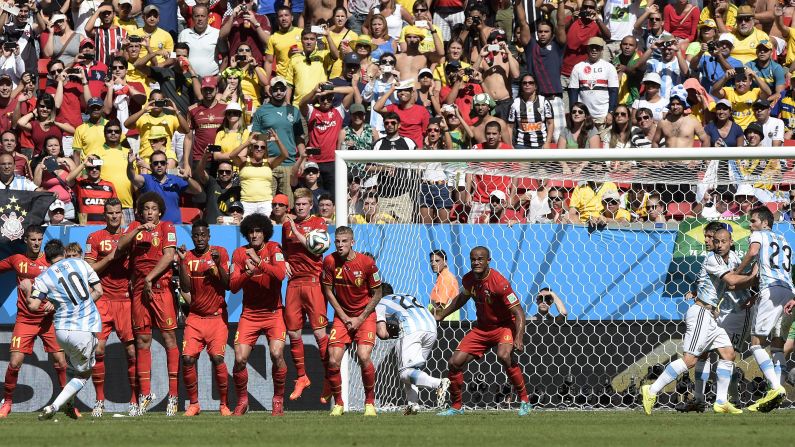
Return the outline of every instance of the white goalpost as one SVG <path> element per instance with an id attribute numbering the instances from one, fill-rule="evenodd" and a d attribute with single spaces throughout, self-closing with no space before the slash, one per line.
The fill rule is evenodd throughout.
<path id="1" fill-rule="evenodd" d="M 681 354 L 687 291 L 692 291 L 704 256 L 703 226 L 718 219 L 733 231 L 736 251 L 744 254 L 750 232 L 746 213 L 752 206 L 767 206 L 779 218 L 789 215 L 790 189 L 795 193 L 795 147 L 712 148 L 500 150 L 337 151 L 335 170 L 336 226 L 351 225 L 355 233 L 355 250 L 373 255 L 384 279 L 399 293 L 412 294 L 427 307 L 437 277 L 428 267 L 431 250 L 444 250 L 450 271 L 459 280 L 469 269 L 469 249 L 485 244 L 492 252 L 491 266 L 509 279 L 528 316 L 524 352 L 517 356 L 534 407 L 563 409 L 632 408 L 640 404 L 637 396 L 642 384 L 657 377 L 664 365 Z M 519 406 L 494 352 L 490 352 L 465 370 L 464 406 L 473 409 L 514 409 Z M 399 378 L 393 340 L 378 341 L 372 355 L 377 370 L 376 405 L 382 410 L 399 409 L 406 403 Z M 447 375 L 447 360 L 463 336 L 475 323 L 475 308 L 471 302 L 462 308 L 457 318 L 440 323 L 437 344 L 424 369 L 438 378 Z M 741 383 L 739 400 L 750 401 L 766 391 L 752 356 L 741 350 L 737 362 Z M 343 396 L 349 409 L 362 409 L 364 395 L 357 358 L 346 354 L 343 366 Z M 696 377 L 682 376 L 662 393 L 658 403 L 671 408 L 691 396 Z M 355 223 L 371 219 L 361 205 L 370 196 L 378 197 L 380 215 L 386 214 L 390 223 Z M 429 207 L 438 218 L 439 203 L 452 203 L 451 221 L 422 222 Z M 555 293 L 566 307 L 567 319 L 555 301 L 548 315 L 538 305 L 546 301 L 546 288 Z M 795 234 L 788 220 L 775 225 L 795 245 Z M 450 192 L 450 201 L 429 199 L 428 188 Z M 431 391 L 421 391 L 421 402 L 427 409 L 436 406 Z M 620 215 L 606 208 L 614 197 L 626 213 Z M 505 197 L 513 219 L 493 219 L 505 211 Z M 550 214 L 530 218 L 539 207 Z M 509 194 L 495 193 L 509 183 Z"/>

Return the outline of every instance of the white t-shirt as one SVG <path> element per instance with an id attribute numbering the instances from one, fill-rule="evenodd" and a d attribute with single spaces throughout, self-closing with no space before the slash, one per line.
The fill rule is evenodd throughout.
<path id="1" fill-rule="evenodd" d="M 772 146 L 773 141 L 784 141 L 784 135 L 785 127 L 782 120 L 774 117 L 769 117 L 767 121 L 763 126 L 764 135 L 760 146 L 767 147 Z"/>
<path id="2" fill-rule="evenodd" d="M 527 222 L 532 223 L 547 222 L 546 216 L 550 214 L 551 210 L 549 204 L 547 194 L 542 198 L 538 195 L 537 191 L 529 191 L 525 194 L 530 198 L 529 208 L 527 212 Z"/>
<path id="3" fill-rule="evenodd" d="M 631 107 L 633 109 L 638 110 L 642 108 L 647 108 L 651 110 L 653 114 L 653 119 L 656 121 L 661 121 L 663 118 L 663 113 L 666 112 L 669 101 L 666 97 L 661 97 L 659 101 L 652 103 L 647 100 L 643 99 L 636 99 L 633 103 Z"/>
<path id="4" fill-rule="evenodd" d="M 570 79 L 569 88 L 579 88 L 578 99 L 586 105 L 594 118 L 603 119 L 609 111 L 609 95 L 608 88 L 618 88 L 619 84 L 616 70 L 613 65 L 601 59 L 592 65 L 586 60 L 575 65 L 572 71 Z"/>
<path id="5" fill-rule="evenodd" d="M 219 30 L 213 27 L 208 25 L 204 33 L 200 35 L 191 28 L 185 28 L 179 35 L 178 42 L 184 42 L 190 47 L 190 51 L 188 59 L 191 65 L 200 77 L 214 76 L 218 74 L 219 68 L 215 58 L 215 52 L 216 46 L 219 36 Z"/>
<path id="6" fill-rule="evenodd" d="M 638 16 L 640 15 L 640 2 L 635 2 L 632 0 L 606 0 L 604 7 L 604 21 L 607 25 L 611 33 L 611 40 L 616 41 L 621 41 L 624 37 L 633 35 L 633 28 Z"/>

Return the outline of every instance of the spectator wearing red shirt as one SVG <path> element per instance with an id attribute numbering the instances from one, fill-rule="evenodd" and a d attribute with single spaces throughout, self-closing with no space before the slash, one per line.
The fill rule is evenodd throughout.
<path id="1" fill-rule="evenodd" d="M 414 81 L 397 84 L 393 84 L 389 91 L 385 95 L 381 96 L 372 109 L 382 115 L 388 112 L 396 113 L 400 118 L 400 122 L 399 135 L 410 139 L 415 142 L 417 148 L 423 148 L 424 133 L 428 126 L 430 119 L 430 115 L 426 108 L 416 104 L 412 100 L 412 93 Z M 397 91 L 398 103 L 386 106 L 386 101 Z"/>
<path id="2" fill-rule="evenodd" d="M 321 187 L 327 191 L 334 191 L 335 172 L 334 168 L 335 152 L 338 145 L 340 133 L 344 126 L 345 111 L 350 106 L 353 96 L 353 87 L 335 87 L 330 83 L 322 83 L 302 98 L 299 107 L 301 114 L 307 118 L 307 127 L 309 131 L 307 147 L 320 148 L 320 155 L 309 154 L 309 160 L 317 163 L 321 176 L 320 181 Z M 337 107 L 332 107 L 335 93 L 342 93 L 346 95 L 343 100 L 341 105 Z M 317 99 L 317 106 L 312 105 Z"/>
<path id="3" fill-rule="evenodd" d="M 478 71 L 474 72 L 471 76 L 466 74 L 461 68 L 460 61 L 452 60 L 445 65 L 445 76 L 447 80 L 447 84 L 442 86 L 440 90 L 440 102 L 451 105 L 454 104 L 458 109 L 462 118 L 467 125 L 472 125 L 474 122 L 471 112 L 475 95 L 484 93 L 478 81 L 482 74 Z"/>
<path id="4" fill-rule="evenodd" d="M 220 29 L 220 39 L 228 42 L 230 54 L 235 54 L 239 45 L 244 44 L 248 44 L 252 51 L 251 56 L 256 60 L 258 65 L 262 66 L 264 62 L 264 54 L 266 45 L 271 33 L 271 27 L 266 16 L 254 13 L 257 7 L 257 2 L 251 0 L 247 0 L 234 8 L 231 14 L 226 17 Z"/>
<path id="5" fill-rule="evenodd" d="M 75 63 L 74 68 L 79 68 L 83 70 L 92 97 L 104 97 L 106 92 L 106 80 L 109 72 L 108 67 L 103 61 L 98 61 L 94 41 L 90 39 L 83 39 L 80 44 L 80 52 L 75 59 Z"/>
<path id="6" fill-rule="evenodd" d="M 188 112 L 188 118 L 190 130 L 185 139 L 185 150 L 191 154 L 191 169 L 195 166 L 202 157 L 208 145 L 214 144 L 217 133 L 223 124 L 227 105 L 217 100 L 217 77 L 211 76 L 202 78 L 201 83 L 202 98 L 200 102 L 189 107 Z"/>
<path id="7" fill-rule="evenodd" d="M 508 204 L 506 193 L 498 189 L 491 192 L 489 198 L 489 209 L 482 215 L 478 218 L 477 223 L 484 224 L 506 224 L 511 225 L 517 223 L 526 223 L 527 219 L 523 213 L 514 209 Z"/>
<path id="8" fill-rule="evenodd" d="M 561 82 L 564 92 L 568 88 L 570 75 L 574 66 L 578 63 L 584 61 L 587 57 L 587 42 L 592 37 L 601 37 L 608 41 L 610 40 L 611 34 L 607 26 L 602 21 L 602 19 L 597 10 L 596 0 L 584 0 L 581 7 L 579 17 L 571 19 L 567 28 L 567 35 L 561 71 Z M 564 93 L 563 97 L 565 110 L 569 109 L 568 99 Z"/>
<path id="9" fill-rule="evenodd" d="M 497 190 L 512 198 L 515 187 L 515 179 L 505 176 L 473 174 L 467 174 L 466 189 L 470 195 L 468 201 L 471 205 L 471 210 L 469 214 L 469 220 L 476 222 L 489 208 L 491 195 Z M 501 142 L 501 135 L 502 127 L 496 120 L 485 124 L 485 141 L 473 146 L 472 150 L 511 149 L 509 144 Z M 483 167 L 503 168 L 504 163 L 485 163 Z"/>
<path id="10" fill-rule="evenodd" d="M 700 12 L 699 7 L 690 4 L 688 0 L 676 0 L 675 2 L 667 4 L 664 8 L 663 12 L 664 24 L 664 30 L 675 36 L 679 41 L 680 48 L 686 49 L 689 43 L 695 40 L 698 32 L 698 27 Z"/>
<path id="11" fill-rule="evenodd" d="M 9 75 L 3 74 L 5 75 L 0 75 L 0 130 L 9 130 L 11 127 L 11 118 L 17 102 L 12 98 L 13 82 Z"/>
<path id="12" fill-rule="evenodd" d="M 28 157 L 18 151 L 17 138 L 16 134 L 10 130 L 5 130 L 0 136 L 0 153 L 10 153 L 14 158 L 14 175 L 25 177 L 29 179 L 33 178 Z"/>
<path id="13" fill-rule="evenodd" d="M 49 82 L 44 91 L 54 97 L 55 107 L 58 111 L 56 118 L 57 122 L 68 124 L 75 129 L 83 123 L 82 112 L 85 108 L 84 104 L 92 97 L 88 82 L 83 70 L 70 75 L 64 70 L 64 64 L 58 60 L 49 62 L 48 72 L 63 70 L 57 76 L 54 82 Z M 72 157 L 72 133 L 63 137 L 63 144 L 64 156 Z"/>
<path id="14" fill-rule="evenodd" d="M 78 204 L 77 215 L 80 225 L 101 225 L 105 222 L 104 209 L 105 202 L 111 198 L 117 197 L 113 184 L 108 181 L 101 179 L 102 160 L 96 155 L 92 154 L 85 158 L 67 177 L 66 182 L 76 191 Z M 78 178 L 85 168 L 86 176 Z"/>

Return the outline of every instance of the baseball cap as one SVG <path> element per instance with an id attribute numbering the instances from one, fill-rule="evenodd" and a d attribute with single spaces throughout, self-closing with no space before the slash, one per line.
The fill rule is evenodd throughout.
<path id="1" fill-rule="evenodd" d="M 589 39 L 587 43 L 587 46 L 594 46 L 605 47 L 605 40 L 597 36 L 594 36 Z"/>
<path id="2" fill-rule="evenodd" d="M 157 6 L 153 5 L 149 4 L 151 5 L 147 5 L 143 10 L 143 14 L 146 15 L 153 11 L 157 12 L 159 16 L 160 12 L 159 9 Z"/>
<path id="3" fill-rule="evenodd" d="M 496 104 L 489 94 L 485 93 L 481 93 L 476 95 L 475 95 L 473 99 L 473 105 L 483 104 L 487 104 L 491 107 L 494 107 Z"/>
<path id="4" fill-rule="evenodd" d="M 288 85 L 286 79 L 280 76 L 277 76 L 270 79 L 270 86 L 272 87 L 279 83 L 280 83 L 286 86 Z"/>
<path id="5" fill-rule="evenodd" d="M 764 131 L 762 125 L 761 125 L 757 122 L 753 122 L 747 126 L 744 132 L 746 135 L 750 132 L 754 132 L 763 137 L 764 137 Z"/>
<path id="6" fill-rule="evenodd" d="M 502 29 L 500 28 L 499 28 L 492 30 L 488 37 L 488 41 L 490 42 L 493 40 L 498 38 L 502 40 L 506 40 L 507 36 L 506 32 Z"/>
<path id="7" fill-rule="evenodd" d="M 289 201 L 288 197 L 284 194 L 278 194 L 274 196 L 272 200 L 272 204 L 281 204 L 287 206 L 289 206 Z"/>
<path id="8" fill-rule="evenodd" d="M 54 211 L 58 209 L 65 210 L 65 203 L 59 199 L 57 199 L 50 205 L 49 209 L 50 211 Z"/>
<path id="9" fill-rule="evenodd" d="M 665 32 L 664 32 L 657 41 L 657 42 L 662 43 L 672 41 L 676 40 L 675 39 L 675 38 L 672 34 Z"/>
<path id="10" fill-rule="evenodd" d="M 90 110 L 91 107 L 97 106 L 101 107 L 104 105 L 104 101 L 101 99 L 97 97 L 93 97 L 87 101 L 87 106 Z"/>
<path id="11" fill-rule="evenodd" d="M 737 17 L 744 16 L 754 16 L 754 8 L 748 5 L 743 5 L 737 8 Z"/>
<path id="12" fill-rule="evenodd" d="M 356 104 L 350 105 L 349 111 L 351 114 L 358 113 L 366 113 L 366 111 L 365 107 L 361 104 Z"/>
<path id="13" fill-rule="evenodd" d="M 119 0 L 118 3 L 120 6 L 123 5 L 127 4 L 128 5 L 133 5 L 132 0 Z"/>
<path id="14" fill-rule="evenodd" d="M 722 99 L 718 101 L 717 101 L 715 105 L 716 109 L 719 106 L 723 106 L 731 110 L 732 109 L 732 105 L 731 102 L 726 99 Z"/>
<path id="15" fill-rule="evenodd" d="M 230 213 L 233 209 L 237 209 L 243 212 L 244 208 L 241 202 L 239 201 L 233 201 L 229 206 Z"/>
<path id="16" fill-rule="evenodd" d="M 397 90 L 408 90 L 413 89 L 414 85 L 414 80 L 412 79 L 407 79 L 409 80 L 402 81 L 394 88 Z"/>
<path id="17" fill-rule="evenodd" d="M 759 48 L 759 47 L 763 47 L 769 50 L 773 50 L 773 44 L 771 40 L 767 39 L 763 39 L 758 42 L 756 47 Z"/>
<path id="18" fill-rule="evenodd" d="M 500 200 L 502 201 L 507 200 L 507 196 L 506 193 L 500 190 L 495 190 L 490 193 L 490 198 L 492 197 L 496 197 Z"/>
<path id="19" fill-rule="evenodd" d="M 424 68 L 420 70 L 418 74 L 418 79 L 423 77 L 423 75 L 425 75 L 433 77 L 433 74 L 431 70 L 427 68 Z"/>
<path id="20" fill-rule="evenodd" d="M 317 163 L 309 161 L 304 163 L 304 171 L 306 171 L 312 169 L 319 171 L 319 166 Z"/>
<path id="21" fill-rule="evenodd" d="M 415 26 L 411 25 L 413 26 L 408 26 L 404 28 L 404 35 L 407 36 L 411 35 L 418 36 L 422 38 L 426 36 L 426 29 Z"/>
<path id="22" fill-rule="evenodd" d="M 202 79 L 201 84 L 201 88 L 216 88 L 217 86 L 218 81 L 216 77 L 214 76 L 208 76 L 203 78 Z"/>
<path id="23" fill-rule="evenodd" d="M 227 105 L 225 111 L 226 112 L 231 111 L 235 111 L 242 112 L 242 108 L 238 102 L 234 101 L 230 101 Z"/>
<path id="24" fill-rule="evenodd" d="M 165 138 L 168 139 L 168 135 L 162 127 L 158 126 L 157 127 L 153 127 L 148 136 L 148 140 L 153 140 Z"/>
<path id="25" fill-rule="evenodd" d="M 617 202 L 621 199 L 620 198 L 618 191 L 614 190 L 607 190 L 602 196 L 602 200 L 605 201 L 613 201 Z"/>
<path id="26" fill-rule="evenodd" d="M 748 184 L 739 184 L 737 190 L 734 194 L 735 197 L 742 196 L 755 196 L 754 190 L 752 186 Z"/>
<path id="27" fill-rule="evenodd" d="M 706 27 L 707 28 L 717 28 L 717 25 L 714 19 L 706 19 L 699 24 L 699 27 L 702 28 Z"/>
<path id="28" fill-rule="evenodd" d="M 758 99 L 751 105 L 755 108 L 759 107 L 760 108 L 768 108 L 770 107 L 770 103 L 768 100 L 764 99 Z"/>
<path id="29" fill-rule="evenodd" d="M 64 20 L 65 21 L 67 19 L 65 15 L 63 14 L 54 14 L 51 18 L 50 23 L 54 24 L 62 20 Z"/>
<path id="30" fill-rule="evenodd" d="M 720 42 L 724 41 L 730 43 L 733 47 L 734 45 L 735 39 L 733 35 L 730 33 L 723 33 L 718 37 L 718 42 Z"/>
<path id="31" fill-rule="evenodd" d="M 351 53 L 346 54 L 343 59 L 344 64 L 356 65 L 360 65 L 361 64 L 361 60 L 360 56 L 356 53 L 355 52 L 351 52 Z"/>
<path id="32" fill-rule="evenodd" d="M 655 83 L 658 85 L 662 85 L 662 81 L 660 76 L 658 73 L 654 72 L 648 72 L 650 73 L 646 73 L 642 79 L 642 83 L 650 82 Z"/>
<path id="33" fill-rule="evenodd" d="M 79 49 L 80 48 L 81 49 L 87 46 L 95 47 L 94 41 L 91 39 L 85 38 L 80 41 Z"/>
<path id="34" fill-rule="evenodd" d="M 365 35 L 361 35 L 356 39 L 349 41 L 349 45 L 352 49 L 359 45 L 365 45 L 370 47 L 371 51 L 378 47 L 373 43 L 370 36 Z"/>

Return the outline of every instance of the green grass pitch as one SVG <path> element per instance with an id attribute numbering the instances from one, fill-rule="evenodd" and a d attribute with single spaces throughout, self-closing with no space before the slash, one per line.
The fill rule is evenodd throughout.
<path id="1" fill-rule="evenodd" d="M 659 411 L 648 417 L 640 411 L 606 411 L 578 412 L 536 411 L 528 417 L 520 418 L 513 412 L 469 412 L 463 416 L 442 418 L 429 413 L 406 417 L 401 414 L 383 413 L 376 418 L 365 418 L 359 413 L 348 413 L 338 419 L 319 412 L 293 412 L 282 418 L 272 418 L 269 413 L 253 413 L 237 418 L 222 418 L 217 413 L 207 412 L 193 418 L 178 417 L 168 418 L 162 413 L 151 413 L 139 418 L 114 418 L 109 415 L 94 421 L 88 413 L 79 421 L 70 420 L 60 413 L 55 421 L 38 422 L 34 413 L 12 413 L 6 420 L 0 420 L 0 438 L 4 446 L 101 446 L 105 447 L 190 445 L 195 446 L 240 446 L 244 445 L 307 446 L 423 446 L 478 446 L 570 445 L 584 447 L 629 445 L 636 446 L 658 445 L 677 446 L 708 442 L 716 446 L 793 445 L 792 421 L 795 411 L 779 410 L 768 414 L 719 415 L 711 414 L 679 414 L 667 411 Z"/>

